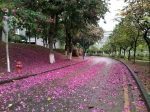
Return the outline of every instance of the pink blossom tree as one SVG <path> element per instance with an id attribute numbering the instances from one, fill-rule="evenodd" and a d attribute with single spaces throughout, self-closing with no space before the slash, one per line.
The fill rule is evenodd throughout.
<path id="1" fill-rule="evenodd" d="M 38 26 L 41 24 L 47 24 L 48 33 L 49 49 L 50 52 L 49 57 L 49 62 L 54 64 L 55 60 L 55 59 L 53 51 L 53 41 L 56 36 L 58 29 L 59 24 L 64 24 L 66 31 L 66 35 L 69 39 L 69 45 L 68 43 L 70 49 L 69 51 L 71 55 L 71 42 L 74 35 L 79 31 L 84 31 L 86 24 L 97 24 L 98 20 L 100 20 L 100 18 L 104 18 L 105 13 L 108 11 L 108 1 L 96 0 L 51 0 L 53 1 L 47 0 L 22 0 L 21 2 L 17 0 L 14 0 L 13 2 L 17 8 L 18 9 L 14 8 L 12 11 L 13 16 L 15 16 L 14 21 L 14 26 L 17 22 L 17 26 L 25 26 L 29 28 L 30 29 L 35 23 L 39 25 L 35 25 Z M 37 27 L 37 31 L 41 31 L 43 29 L 40 27 Z"/>

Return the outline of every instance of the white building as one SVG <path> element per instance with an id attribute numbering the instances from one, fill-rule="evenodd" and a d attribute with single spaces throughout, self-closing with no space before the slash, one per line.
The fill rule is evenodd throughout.
<path id="1" fill-rule="evenodd" d="M 112 32 L 113 31 L 105 31 L 104 34 L 104 36 L 99 43 L 99 47 L 102 48 L 106 43 L 109 39 L 109 37 Z"/>
<path id="2" fill-rule="evenodd" d="M 43 39 L 41 38 L 37 38 L 36 41 L 36 45 L 44 46 L 43 43 Z M 59 44 L 61 44 L 59 40 L 55 43 L 55 47 L 53 44 L 53 48 L 57 47 L 55 48 L 58 49 L 62 46 Z M 31 37 L 30 40 L 31 43 L 35 43 L 35 37 Z M 29 42 L 29 39 L 26 41 Z M 49 47 L 48 45 L 47 47 Z M 46 45 L 45 46 L 46 48 Z"/>
<path id="3" fill-rule="evenodd" d="M 43 39 L 41 38 L 37 38 L 36 43 L 35 42 L 35 38 L 31 37 L 30 40 L 30 42 L 32 42 L 36 44 L 37 45 L 43 46 Z M 15 34 L 22 35 L 26 36 L 26 29 L 21 30 L 17 29 L 16 28 Z M 5 30 L 7 34 L 7 35 L 6 35 L 8 39 L 8 36 L 9 29 L 6 21 L 3 21 L 4 25 L 3 25 Z M 55 44 L 56 49 L 60 48 L 60 41 L 57 41 Z M 6 42 L 4 41 L 7 41 L 5 39 L 5 35 L 3 31 L 2 33 L 2 41 Z M 29 38 L 28 41 L 29 43 Z M 54 46 L 53 47 L 54 49 Z"/>

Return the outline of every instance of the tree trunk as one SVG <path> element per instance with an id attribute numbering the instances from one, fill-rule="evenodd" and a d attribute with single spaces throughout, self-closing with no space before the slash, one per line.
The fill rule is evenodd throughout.
<path id="1" fill-rule="evenodd" d="M 65 47 L 65 55 L 67 58 L 68 59 L 67 55 L 68 47 L 68 35 L 67 34 L 68 32 L 66 27 L 66 37 L 65 44 L 66 42 Z"/>
<path id="2" fill-rule="evenodd" d="M 148 45 L 149 53 L 149 66 L 150 68 L 150 44 Z M 150 70 L 150 69 L 149 69 L 149 70 Z"/>
<path id="3" fill-rule="evenodd" d="M 35 31 L 35 45 L 37 41 L 36 33 L 36 29 Z"/>
<path id="4" fill-rule="evenodd" d="M 46 48 L 49 48 L 49 45 L 47 37 L 45 40 Z"/>
<path id="5" fill-rule="evenodd" d="M 55 37 L 57 32 L 58 26 L 58 15 L 51 15 L 51 18 L 56 20 L 54 21 L 56 22 L 51 22 L 49 30 L 49 48 L 50 52 L 49 57 L 49 61 L 51 64 L 55 62 L 55 59 L 53 51 L 53 40 Z"/>
<path id="6" fill-rule="evenodd" d="M 131 59 L 131 51 L 130 53 L 131 50 L 129 48 L 128 54 L 129 52 L 128 57 L 128 61 L 132 60 Z"/>
<path id="7" fill-rule="evenodd" d="M 66 42 L 65 49 L 65 55 L 67 58 L 67 49 L 68 47 Z"/>
<path id="8" fill-rule="evenodd" d="M 149 67 L 150 65 L 150 38 L 147 37 L 147 32 L 148 34 L 149 29 L 148 29 L 144 32 L 143 37 L 146 42 L 148 46 L 149 52 Z"/>
<path id="9" fill-rule="evenodd" d="M 139 35 L 140 32 L 138 30 L 138 34 L 136 38 L 135 37 L 134 46 L 134 59 L 133 63 L 135 63 L 136 51 L 137 42 Z"/>
<path id="10" fill-rule="evenodd" d="M 43 37 L 43 45 L 45 48 L 46 43 L 45 45 L 45 41 Z"/>
<path id="11" fill-rule="evenodd" d="M 2 26 L 0 26 L 0 41 L 2 41 Z"/>
<path id="12" fill-rule="evenodd" d="M 49 49 L 50 53 L 49 56 L 49 60 L 50 64 L 54 63 L 55 61 L 55 59 L 53 51 L 53 39 L 55 36 L 55 23 L 53 23 L 55 22 L 51 23 L 49 31 Z M 54 17 L 55 16 L 51 17 L 54 18 Z"/>
<path id="13" fill-rule="evenodd" d="M 129 53 L 128 56 L 128 61 L 132 60 L 131 59 L 131 52 L 132 48 L 130 48 L 128 52 Z"/>
<path id="14" fill-rule="evenodd" d="M 115 47 L 115 57 L 117 52 L 117 47 Z"/>
<path id="15" fill-rule="evenodd" d="M 126 50 L 125 48 L 124 51 L 124 57 L 125 59 Z"/>
<path id="16" fill-rule="evenodd" d="M 134 54 L 133 59 L 134 57 L 133 63 L 135 63 L 136 52 L 137 40 L 134 42 Z"/>
<path id="17" fill-rule="evenodd" d="M 49 60 L 50 64 L 54 63 L 55 61 L 55 59 L 53 51 L 53 40 L 54 34 L 51 33 L 50 37 L 49 38 L 49 49 L 50 53 L 49 56 Z"/>
<path id="18" fill-rule="evenodd" d="M 66 33 L 68 34 L 68 39 L 69 43 L 68 41 L 69 47 L 69 52 L 68 59 L 71 60 L 72 58 L 72 49 L 73 51 L 72 38 L 70 32 Z"/>
<path id="19" fill-rule="evenodd" d="M 31 41 L 30 40 L 31 36 L 30 32 L 30 28 L 29 27 L 28 31 L 29 43 L 30 45 Z"/>
<path id="20" fill-rule="evenodd" d="M 3 28 L 5 27 L 1 26 L 0 27 L 0 41 L 2 41 L 2 30 L 4 33 Z M 4 20 L 0 20 L 1 24 L 3 21 Z"/>
<path id="21" fill-rule="evenodd" d="M 119 50 L 119 55 L 121 55 L 121 46 Z"/>
<path id="22" fill-rule="evenodd" d="M 56 42 L 54 42 L 53 45 L 54 45 L 54 49 L 56 49 Z"/>

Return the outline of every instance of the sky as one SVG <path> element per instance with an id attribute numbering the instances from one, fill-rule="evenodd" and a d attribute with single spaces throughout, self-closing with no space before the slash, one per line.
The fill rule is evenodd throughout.
<path id="1" fill-rule="evenodd" d="M 107 12 L 105 16 L 106 25 L 102 19 L 100 20 L 99 25 L 101 27 L 106 31 L 112 31 L 115 26 L 115 24 L 119 23 L 112 20 L 114 19 L 116 14 L 118 13 L 118 9 L 122 9 L 124 5 L 125 5 L 123 1 L 125 0 L 110 0 L 111 5 L 109 6 L 110 8 L 109 7 L 110 12 Z"/>

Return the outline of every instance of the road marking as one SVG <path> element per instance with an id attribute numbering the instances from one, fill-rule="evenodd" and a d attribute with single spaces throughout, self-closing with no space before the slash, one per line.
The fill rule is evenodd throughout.
<path id="1" fill-rule="evenodd" d="M 124 83 L 123 87 L 124 93 L 124 112 L 130 112 L 130 106 L 129 99 L 128 88 L 126 82 L 126 77 L 127 76 L 123 75 L 123 79 Z"/>

